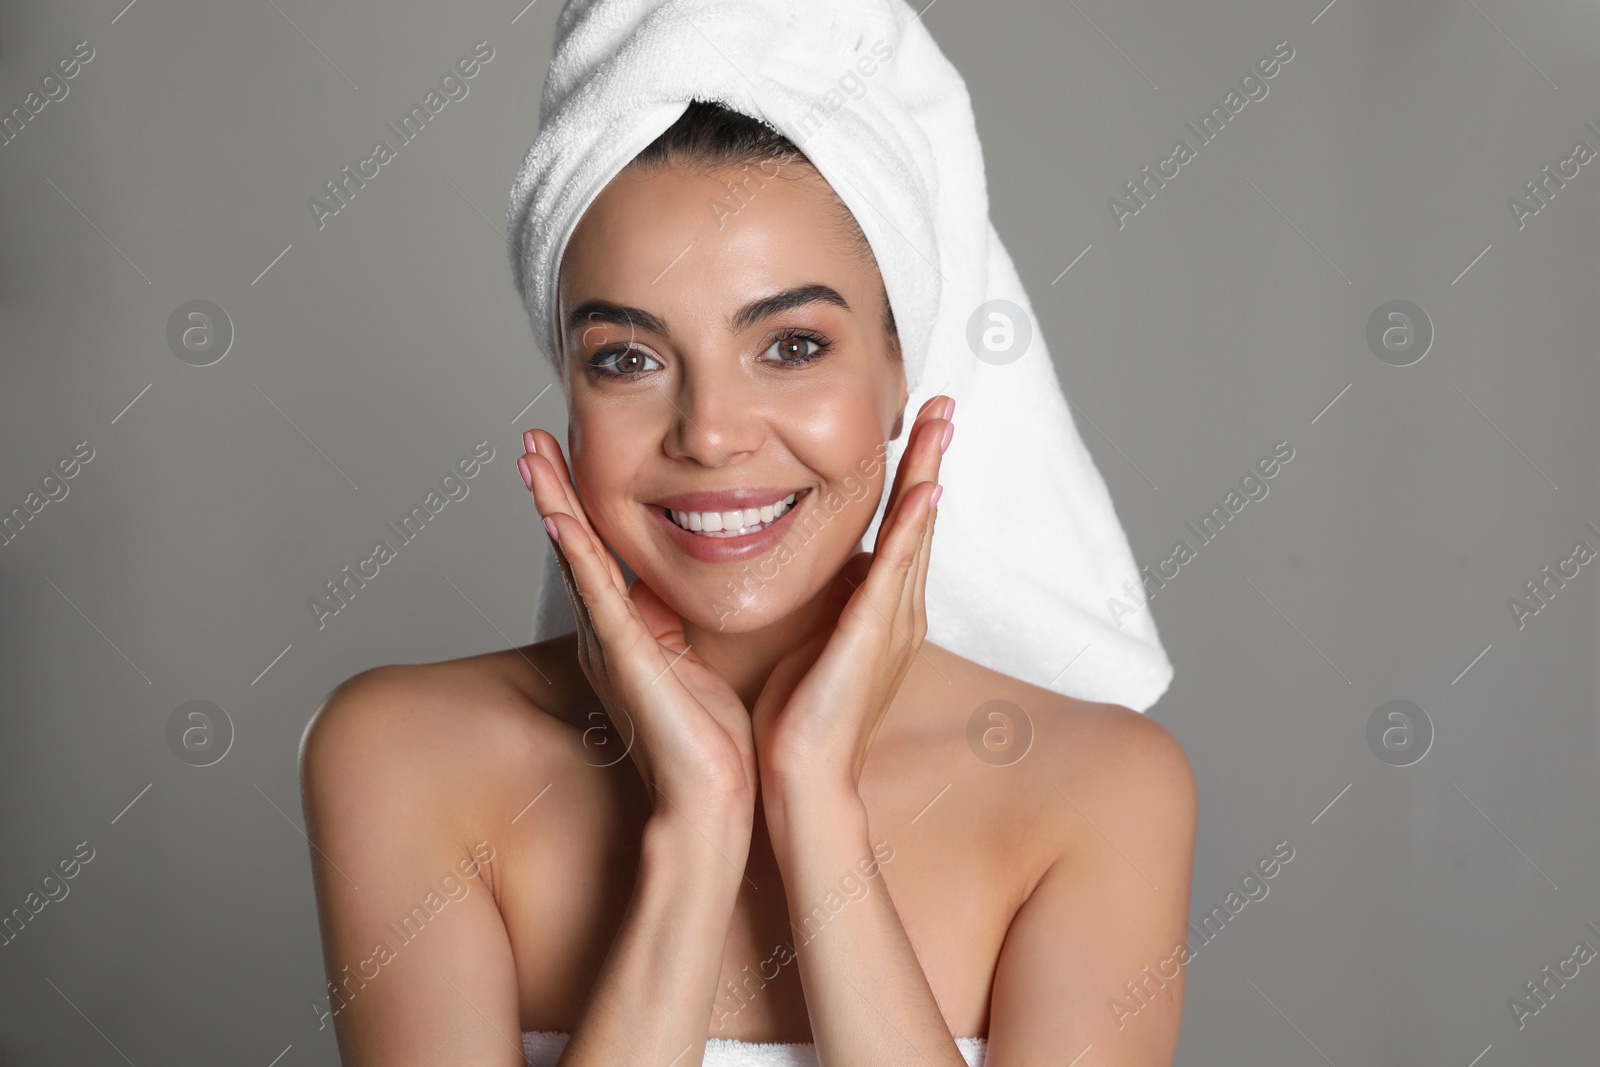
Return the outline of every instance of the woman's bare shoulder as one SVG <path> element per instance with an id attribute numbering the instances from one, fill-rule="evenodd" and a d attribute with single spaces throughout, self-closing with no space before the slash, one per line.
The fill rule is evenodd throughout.
<path id="1" fill-rule="evenodd" d="M 341 683 L 329 695 L 308 724 L 301 746 L 331 743 L 333 737 L 356 732 L 365 745 L 403 744 L 420 737 L 437 743 L 471 730 L 498 730 L 526 734 L 536 733 L 543 724 L 560 720 L 577 697 L 563 655 L 571 635 L 538 644 L 450 660 L 417 664 L 390 664 L 364 670 Z"/>
<path id="2" fill-rule="evenodd" d="M 1182 751 L 1166 729 L 1149 716 L 1119 705 L 1082 700 L 1018 679 L 929 642 L 922 645 L 928 669 L 922 678 L 938 681 L 933 690 L 951 694 L 963 707 L 991 701 L 1013 703 L 1030 717 L 1044 719 L 1051 733 L 1082 746 L 1083 755 L 1098 758 L 1104 754 L 1103 748 L 1119 749 L 1130 744 L 1174 748 L 1179 755 Z"/>
<path id="3" fill-rule="evenodd" d="M 1121 872 L 1161 886 L 1187 886 L 1197 823 L 1197 793 L 1192 769 L 1179 741 L 1155 719 L 1120 705 L 1087 701 L 1030 686 L 1041 713 L 1034 724 L 1038 758 L 1031 772 L 1046 780 L 1056 802 L 1047 809 L 1057 861 L 1074 865 L 1079 871 Z"/>
<path id="4" fill-rule="evenodd" d="M 585 689 L 567 636 L 538 644 L 435 663 L 386 665 L 362 671 L 337 686 L 312 716 L 302 737 L 299 756 L 302 787 L 308 798 L 361 808 L 391 804 L 397 791 L 412 797 L 448 798 L 449 807 L 464 822 L 473 821 L 482 807 L 493 804 L 502 788 L 528 779 L 560 756 L 569 720 L 582 706 Z"/>
<path id="5" fill-rule="evenodd" d="M 997 732 L 990 735 L 1009 744 L 1023 746 L 1022 755 L 991 756 L 987 761 L 1015 772 L 1008 789 L 1025 779 L 1033 792 L 1047 792 L 1071 815 L 1082 825 L 1084 814 L 1118 809 L 1135 818 L 1158 818 L 1181 834 L 1185 825 L 1192 827 L 1195 804 L 1194 773 L 1178 740 L 1155 719 L 1120 705 L 1082 700 L 1009 676 L 943 649 L 936 649 L 936 662 L 958 695 L 948 727 L 965 729 L 967 745 L 984 760 L 982 731 L 972 729 L 972 719 Z"/>

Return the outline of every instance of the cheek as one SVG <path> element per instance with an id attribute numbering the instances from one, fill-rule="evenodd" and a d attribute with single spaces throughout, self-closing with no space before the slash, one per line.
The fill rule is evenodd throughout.
<path id="1" fill-rule="evenodd" d="M 861 383 L 848 388 L 833 389 L 808 399 L 808 403 L 785 408 L 781 416 L 788 444 L 797 458 L 809 468 L 830 481 L 836 481 L 852 473 L 859 475 L 859 463 L 871 459 L 887 430 L 875 391 Z"/>
<path id="2" fill-rule="evenodd" d="M 567 453 L 572 479 L 591 521 L 604 534 L 610 518 L 626 495 L 625 491 L 643 461 L 642 452 L 645 435 L 640 434 L 637 419 L 631 419 L 623 412 L 597 405 L 577 407 L 569 412 Z"/>
<path id="3" fill-rule="evenodd" d="M 887 430 L 875 396 L 869 388 L 837 393 L 811 407 L 803 416 L 789 421 L 785 441 L 799 462 L 819 480 L 819 494 L 807 510 L 823 508 L 825 530 L 809 554 L 816 565 L 826 568 L 843 562 L 837 556 L 862 536 L 882 495 L 885 476 L 880 452 Z"/>

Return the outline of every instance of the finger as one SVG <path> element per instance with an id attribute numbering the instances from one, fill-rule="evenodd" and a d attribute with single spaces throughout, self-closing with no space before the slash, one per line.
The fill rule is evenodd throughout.
<path id="1" fill-rule="evenodd" d="M 688 695 L 688 690 L 677 670 L 693 665 L 683 663 L 684 656 L 690 648 L 683 630 L 683 621 L 676 611 L 662 599 L 658 593 L 641 578 L 636 578 L 628 590 L 627 598 L 638 612 L 638 619 L 643 629 L 654 640 L 655 656 L 647 660 L 646 667 L 650 674 L 650 684 L 669 688 L 681 695 Z"/>
<path id="2" fill-rule="evenodd" d="M 577 518 L 581 508 L 568 494 L 554 468 L 547 458 L 533 453 L 525 453 L 519 460 L 526 472 L 536 508 L 542 516 L 564 513 Z"/>
<path id="3" fill-rule="evenodd" d="M 646 628 L 660 645 L 675 653 L 687 648 L 687 641 L 683 631 L 683 621 L 676 611 L 669 605 L 641 578 L 636 578 L 628 592 L 629 597 L 638 611 Z"/>
<path id="4" fill-rule="evenodd" d="M 555 512 L 545 517 L 556 525 L 556 546 L 570 573 L 572 586 L 577 594 L 575 606 L 585 609 L 595 634 L 606 649 L 619 650 L 626 648 L 639 636 L 640 624 L 624 594 L 617 589 L 607 565 L 608 553 L 592 538 L 575 517 L 565 512 Z"/>
<path id="5" fill-rule="evenodd" d="M 592 663 L 601 651 L 588 608 L 581 594 L 569 560 L 559 542 L 552 536 L 551 550 L 564 586 L 575 621 L 582 652 Z M 553 516 L 546 516 L 546 521 L 556 522 Z"/>
<path id="6" fill-rule="evenodd" d="M 947 439 L 953 439 L 953 424 L 947 416 L 953 413 L 954 401 L 941 395 L 929 401 L 918 414 L 906 450 L 897 467 L 880 532 L 890 525 L 908 490 L 920 482 L 938 480 L 943 452 Z M 944 412 L 946 417 L 937 416 L 935 412 Z"/>
<path id="7" fill-rule="evenodd" d="M 831 587 L 824 619 L 818 621 L 829 626 L 835 625 L 852 596 L 865 582 L 870 572 L 874 556 L 871 552 L 862 551 L 851 557 L 841 569 L 840 573 Z"/>
<path id="8" fill-rule="evenodd" d="M 914 636 L 926 634 L 927 628 L 926 605 L 926 582 L 931 556 L 931 549 L 938 512 L 935 506 L 930 512 L 924 524 L 924 531 L 918 551 L 914 575 L 911 582 L 912 588 L 911 621 Z"/>
<path id="9" fill-rule="evenodd" d="M 924 404 L 916 416 L 907 438 L 907 445 L 897 469 L 889 493 L 889 500 L 892 507 L 907 485 L 915 484 L 914 480 L 908 481 L 908 470 L 912 466 L 927 424 L 938 412 L 943 410 L 943 405 L 936 405 L 934 402 L 946 398 L 934 397 Z"/>
<path id="10" fill-rule="evenodd" d="M 919 409 L 918 418 L 926 416 L 952 419 L 955 402 L 954 398 L 944 394 L 936 394 L 928 399 Z"/>
<path id="11" fill-rule="evenodd" d="M 530 476 L 535 505 L 543 517 L 563 512 L 576 519 L 595 544 L 604 545 L 604 541 L 593 527 L 572 484 L 566 463 L 553 436 L 541 430 L 525 433 L 525 443 L 534 443 L 539 451 L 523 455 L 522 460 Z M 626 593 L 626 585 L 619 567 L 608 551 L 604 554 L 611 580 L 620 593 Z"/>
<path id="12" fill-rule="evenodd" d="M 953 437 L 952 424 L 943 419 L 928 419 L 920 428 L 920 433 L 912 440 L 896 471 L 895 487 L 874 543 L 875 553 L 883 546 L 886 532 L 897 526 L 909 496 L 916 486 L 925 482 L 937 483 L 941 468 L 941 446 L 948 429 Z"/>
<path id="13" fill-rule="evenodd" d="M 571 476 L 569 465 L 559 442 L 552 434 L 540 428 L 525 433 L 524 438 L 533 453 L 548 466 L 563 497 L 567 512 L 579 518 L 593 539 L 602 541 L 588 517 Z M 536 461 L 529 459 L 530 466 Z"/>
<path id="14" fill-rule="evenodd" d="M 919 482 L 908 490 L 892 524 L 886 525 L 887 536 L 880 530 L 880 547 L 874 549 L 872 565 L 861 591 L 886 619 L 898 616 L 913 568 L 918 546 L 923 537 L 931 499 L 937 484 L 930 482 Z"/>
<path id="15" fill-rule="evenodd" d="M 936 482 L 933 490 L 929 495 L 928 506 L 922 513 L 921 521 L 915 523 L 914 538 L 909 549 L 910 563 L 900 594 L 898 619 L 908 627 L 912 626 L 919 599 L 919 587 L 925 574 L 926 551 L 930 529 L 937 512 L 932 506 L 934 495 L 942 491 Z"/>
<path id="16" fill-rule="evenodd" d="M 571 504 L 554 473 L 553 465 L 537 454 L 525 454 L 521 460 L 528 475 L 535 505 L 543 518 L 550 519 L 557 515 L 564 515 L 573 519 L 593 543 L 601 543 L 580 512 L 576 515 L 570 510 Z M 613 561 L 609 561 L 609 553 L 603 553 L 607 559 L 608 580 L 620 591 L 625 591 L 620 572 Z M 557 545 L 558 562 L 562 561 L 562 553 Z"/>

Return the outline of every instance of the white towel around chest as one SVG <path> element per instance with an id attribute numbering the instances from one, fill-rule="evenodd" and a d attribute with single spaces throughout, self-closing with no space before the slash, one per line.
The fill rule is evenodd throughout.
<path id="1" fill-rule="evenodd" d="M 819 1067 L 814 1044 L 752 1043 L 713 1038 L 708 1040 L 702 1067 Z M 528 1067 L 554 1067 L 569 1039 L 569 1034 L 558 1032 L 530 1031 L 523 1033 L 524 1056 Z M 961 1037 L 955 1039 L 958 1048 L 969 1067 L 982 1067 L 985 1061 L 986 1041 L 983 1037 Z"/>

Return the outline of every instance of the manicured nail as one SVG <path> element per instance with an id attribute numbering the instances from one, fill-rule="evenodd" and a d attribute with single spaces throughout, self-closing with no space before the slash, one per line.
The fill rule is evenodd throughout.
<path id="1" fill-rule="evenodd" d="M 944 417 L 948 420 L 954 419 L 953 417 L 956 402 L 954 397 L 947 397 L 947 410 Z"/>
<path id="2" fill-rule="evenodd" d="M 542 521 L 549 535 L 553 541 L 559 543 L 559 536 L 556 525 L 551 517 L 547 517 Z"/>
<path id="3" fill-rule="evenodd" d="M 930 509 L 936 508 L 942 493 L 942 484 L 937 484 L 931 498 Z"/>
<path id="4" fill-rule="evenodd" d="M 943 436 L 940 448 L 941 453 L 945 452 L 949 446 L 953 437 L 953 424 L 947 424 Z"/>
<path id="5" fill-rule="evenodd" d="M 527 452 L 537 455 L 537 450 L 536 443 L 531 431 L 525 431 L 523 435 L 523 441 Z"/>
<path id="6" fill-rule="evenodd" d="M 526 461 L 525 457 L 519 457 L 517 464 L 519 470 L 527 488 L 531 491 L 533 482 L 531 472 Z"/>

